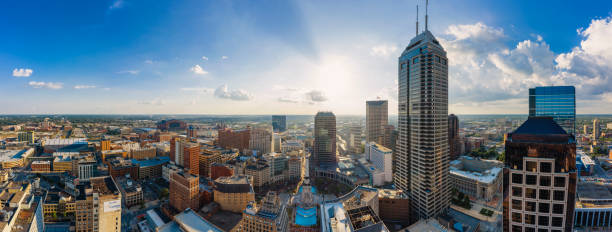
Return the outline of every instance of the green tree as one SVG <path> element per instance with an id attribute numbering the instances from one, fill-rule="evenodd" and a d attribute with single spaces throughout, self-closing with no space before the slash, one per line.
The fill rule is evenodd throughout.
<path id="1" fill-rule="evenodd" d="M 161 199 L 162 198 L 167 197 L 169 194 L 169 190 L 166 188 L 162 188 L 160 191 L 159 195 Z"/>
<path id="2" fill-rule="evenodd" d="M 505 161 L 505 151 L 502 152 L 502 153 L 497 156 L 497 160 L 502 161 L 502 162 Z"/>

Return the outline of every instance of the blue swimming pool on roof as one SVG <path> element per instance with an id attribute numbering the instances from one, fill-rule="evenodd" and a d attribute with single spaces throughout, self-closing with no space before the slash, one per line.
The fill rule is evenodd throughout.
<path id="1" fill-rule="evenodd" d="M 296 224 L 302 226 L 312 226 L 317 224 L 317 211 L 316 207 L 305 209 L 301 207 L 296 207 L 295 225 Z"/>
<path id="2" fill-rule="evenodd" d="M 311 186 L 311 192 L 315 194 L 316 194 L 316 188 L 313 186 Z M 303 189 L 303 186 L 300 186 L 299 191 L 301 193 Z"/>

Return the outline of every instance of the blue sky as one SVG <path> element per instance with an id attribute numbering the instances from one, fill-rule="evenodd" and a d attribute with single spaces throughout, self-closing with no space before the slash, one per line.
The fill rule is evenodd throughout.
<path id="1" fill-rule="evenodd" d="M 380 98 L 390 100 L 390 113 L 396 113 L 397 83 L 397 58 L 415 33 L 415 1 L 147 1 L 116 0 L 106 1 L 7 1 L 0 3 L 0 84 L 0 113 L 37 113 L 224 114 L 313 114 L 319 110 L 331 110 L 339 114 L 365 114 L 365 100 Z M 612 1 L 592 1 L 586 4 L 575 1 L 455 1 L 431 0 L 430 5 L 430 29 L 441 41 L 450 56 L 449 112 L 462 114 L 507 113 L 527 113 L 527 88 L 539 85 L 577 85 L 578 113 L 612 113 L 611 108 L 600 106 L 612 104 L 612 46 L 607 42 L 612 36 Z M 423 17 L 425 1 L 420 1 Z"/>

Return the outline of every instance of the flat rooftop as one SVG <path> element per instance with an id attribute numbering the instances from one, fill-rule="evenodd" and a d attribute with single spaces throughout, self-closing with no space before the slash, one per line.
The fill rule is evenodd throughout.
<path id="1" fill-rule="evenodd" d="M 116 178 L 116 181 L 119 186 L 127 193 L 137 192 L 142 191 L 142 189 L 139 183 L 131 179 L 127 178 L 119 177 L 121 178 Z"/>
<path id="2" fill-rule="evenodd" d="M 420 220 L 402 231 L 417 232 L 421 231 L 436 232 L 445 232 L 450 231 L 439 223 L 436 219 L 432 218 L 431 218 L 424 220 Z"/>
<path id="3" fill-rule="evenodd" d="M 576 208 L 598 208 L 604 206 L 608 207 L 612 207 L 612 193 L 609 188 L 604 183 L 592 181 L 579 181 L 577 185 L 577 191 Z"/>
<path id="4" fill-rule="evenodd" d="M 479 160 L 472 157 L 462 156 L 458 159 L 450 162 L 450 173 L 454 175 L 460 176 L 480 182 L 489 184 L 496 180 L 501 173 L 502 169 L 501 166 L 496 165 L 500 162 L 495 161 L 485 160 Z"/>
<path id="5" fill-rule="evenodd" d="M 87 144 L 87 139 L 85 138 L 70 138 L 68 139 L 46 139 L 43 144 L 46 146 L 61 145 L 83 144 Z"/>
<path id="6" fill-rule="evenodd" d="M 247 176 L 243 175 L 239 175 L 239 176 L 224 177 L 220 177 L 215 180 L 215 182 L 216 190 L 227 193 L 251 192 L 253 191 L 252 187 Z"/>
<path id="7" fill-rule="evenodd" d="M 175 216 L 173 221 L 163 226 L 158 229 L 159 232 L 173 232 L 177 231 L 192 232 L 223 232 L 223 230 L 206 220 L 190 209 L 186 209 L 186 210 Z"/>
<path id="8" fill-rule="evenodd" d="M 380 151 L 385 153 L 389 153 L 393 151 L 392 150 L 388 148 L 377 143 L 373 143 L 371 146 Z"/>
<path id="9" fill-rule="evenodd" d="M 23 158 L 24 154 L 26 154 L 26 152 L 30 152 L 29 150 L 31 149 L 32 151 L 31 152 L 35 151 L 32 149 L 34 148 L 28 148 L 30 149 L 14 150 L 0 150 L 0 162 L 12 161 L 17 160 Z"/>
<path id="10" fill-rule="evenodd" d="M 408 197 L 402 190 L 388 189 L 378 189 L 378 194 L 379 198 L 399 199 L 408 199 Z"/>
<path id="11" fill-rule="evenodd" d="M 110 176 L 107 176 L 103 177 L 94 177 L 90 178 L 91 187 L 93 188 L 94 192 L 104 195 L 114 194 L 118 194 L 119 192 L 113 180 Z"/>
<path id="12" fill-rule="evenodd" d="M 170 161 L 170 157 L 164 156 L 160 156 L 162 157 L 156 157 L 151 159 L 141 160 L 133 159 L 130 161 L 134 164 L 138 164 L 141 167 L 147 167 L 152 166 L 161 165 Z"/>

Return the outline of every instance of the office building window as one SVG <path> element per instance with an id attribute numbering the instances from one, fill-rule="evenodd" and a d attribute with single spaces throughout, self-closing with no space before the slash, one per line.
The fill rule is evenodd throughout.
<path id="1" fill-rule="evenodd" d="M 526 175 L 526 181 L 525 181 L 527 185 L 536 185 L 537 183 L 537 176 L 535 175 Z"/>
<path id="2" fill-rule="evenodd" d="M 526 161 L 526 167 L 527 167 L 526 171 L 531 172 L 537 172 L 537 162 L 533 161 Z"/>
<path id="3" fill-rule="evenodd" d="M 520 187 L 512 187 L 512 196 L 518 197 L 522 197 L 522 188 Z"/>
<path id="4" fill-rule="evenodd" d="M 554 183 L 555 181 L 554 186 L 557 187 L 565 187 L 565 179 L 567 178 L 563 177 L 554 177 Z"/>
<path id="5" fill-rule="evenodd" d="M 550 190 L 544 189 L 539 189 L 539 199 L 544 200 L 550 200 Z"/>
<path id="6" fill-rule="evenodd" d="M 524 219 L 525 217 L 525 224 L 535 225 L 536 221 L 535 223 L 535 215 L 533 215 L 525 214 Z"/>
<path id="7" fill-rule="evenodd" d="M 536 189 L 529 188 L 525 188 L 525 197 L 527 198 L 536 199 L 536 194 L 537 196 Z"/>
<path id="8" fill-rule="evenodd" d="M 549 224 L 549 217 L 547 216 L 538 216 L 538 225 L 541 226 L 548 226 Z"/>
<path id="9" fill-rule="evenodd" d="M 555 227 L 562 227 L 563 218 L 561 217 L 552 217 L 552 220 L 551 225 Z"/>
<path id="10" fill-rule="evenodd" d="M 537 210 L 541 213 L 549 213 L 550 211 L 550 204 L 548 203 L 539 203 L 539 210 Z"/>
<path id="11" fill-rule="evenodd" d="M 522 210 L 522 201 L 518 200 L 512 200 L 512 209 L 518 210 Z"/>
<path id="12" fill-rule="evenodd" d="M 517 184 L 522 184 L 523 175 L 522 174 L 514 173 L 512 175 L 512 183 Z"/>
<path id="13" fill-rule="evenodd" d="M 556 190 L 553 193 L 553 200 L 560 201 L 564 201 L 564 197 L 565 193 L 564 191 Z"/>
<path id="14" fill-rule="evenodd" d="M 545 173 L 551 173 L 552 171 L 552 163 L 550 162 L 541 162 L 540 165 L 540 172 Z"/>
<path id="15" fill-rule="evenodd" d="M 555 214 L 563 214 L 564 206 L 563 204 L 553 204 L 553 208 L 552 212 Z"/>
<path id="16" fill-rule="evenodd" d="M 551 184 L 551 177 L 549 176 L 540 176 L 540 186 L 550 186 Z"/>
<path id="17" fill-rule="evenodd" d="M 536 212 L 536 203 L 534 202 L 526 201 L 525 204 L 525 211 Z"/>
<path id="18" fill-rule="evenodd" d="M 512 213 L 512 221 L 515 222 L 522 223 L 521 218 L 521 214 L 519 213 Z"/>

